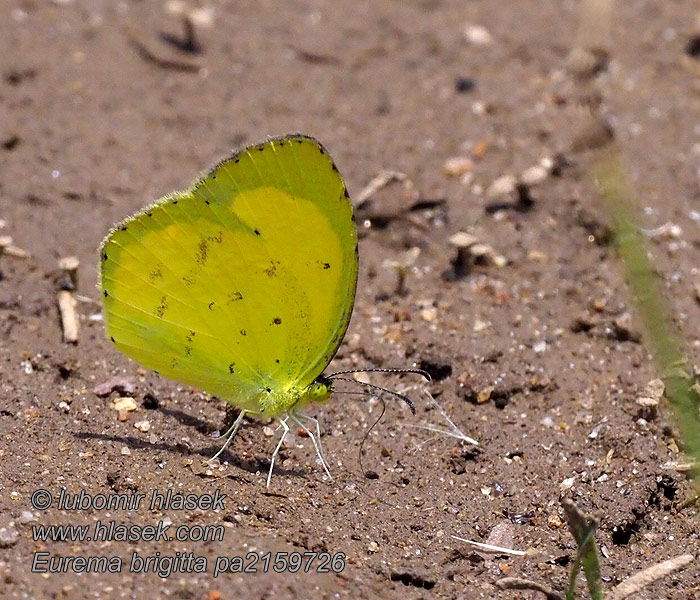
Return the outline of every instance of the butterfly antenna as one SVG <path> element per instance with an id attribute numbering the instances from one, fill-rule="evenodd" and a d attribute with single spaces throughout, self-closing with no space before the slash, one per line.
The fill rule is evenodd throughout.
<path id="1" fill-rule="evenodd" d="M 430 375 L 427 371 L 420 369 L 383 368 L 370 368 L 368 369 L 344 370 L 329 374 L 325 377 L 332 379 L 338 375 L 342 375 L 358 373 L 365 373 L 378 372 L 385 373 L 408 374 L 418 374 L 424 377 L 427 381 L 431 381 L 432 379 Z"/>
<path id="2" fill-rule="evenodd" d="M 406 396 L 394 391 L 378 386 L 369 383 L 358 381 L 357 380 L 343 377 L 334 377 L 333 381 L 344 381 L 361 385 L 373 390 L 391 395 L 401 400 L 408 405 L 413 414 L 416 414 L 415 406 L 412 400 Z"/>

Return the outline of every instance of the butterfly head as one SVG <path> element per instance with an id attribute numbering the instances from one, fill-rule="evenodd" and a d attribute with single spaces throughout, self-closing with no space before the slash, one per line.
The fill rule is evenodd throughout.
<path id="1" fill-rule="evenodd" d="M 333 390 L 332 387 L 332 380 L 321 375 L 308 387 L 308 397 L 312 402 L 321 403 L 327 402 L 330 398 Z"/>

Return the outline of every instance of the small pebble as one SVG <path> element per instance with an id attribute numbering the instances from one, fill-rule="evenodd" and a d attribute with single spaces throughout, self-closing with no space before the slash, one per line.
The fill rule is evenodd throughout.
<path id="1" fill-rule="evenodd" d="M 605 120 L 601 118 L 591 118 L 576 134 L 573 138 L 571 144 L 571 151 L 576 152 L 587 150 L 597 149 L 605 146 L 614 139 L 614 131 L 611 125 Z"/>
<path id="2" fill-rule="evenodd" d="M 484 388 L 477 393 L 477 397 L 476 399 L 478 404 L 483 404 L 490 400 L 494 390 L 494 386 L 489 386 Z"/>
<path id="3" fill-rule="evenodd" d="M 650 381 L 641 393 L 636 399 L 636 403 L 645 407 L 654 407 L 658 405 L 665 391 L 665 385 L 661 379 L 655 379 Z"/>
<path id="4" fill-rule="evenodd" d="M 31 511 L 25 510 L 23 511 L 22 511 L 18 520 L 18 522 L 22 524 L 26 524 L 37 520 L 37 518 Z"/>
<path id="5" fill-rule="evenodd" d="M 136 410 L 137 406 L 135 400 L 131 397 L 126 396 L 115 399 L 113 403 L 113 408 L 119 412 L 126 411 L 132 411 Z"/>
<path id="6" fill-rule="evenodd" d="M 520 177 L 522 183 L 529 186 L 533 186 L 537 185 L 546 179 L 549 174 L 549 172 L 544 166 L 536 165 L 525 170 Z"/>
<path id="7" fill-rule="evenodd" d="M 533 351 L 537 354 L 543 354 L 545 351 L 547 347 L 547 343 L 543 340 L 533 345 Z"/>
<path id="8" fill-rule="evenodd" d="M 131 452 L 129 448 L 125 446 L 123 448 L 122 446 L 121 452 L 120 450 L 121 455 L 127 456 L 131 455 Z"/>
<path id="9" fill-rule="evenodd" d="M 438 315 L 438 311 L 436 307 L 431 307 L 422 308 L 419 312 L 419 316 L 425 321 L 431 323 L 436 323 Z"/>
<path id="10" fill-rule="evenodd" d="M 458 177 L 472 170 L 473 168 L 473 162 L 468 157 L 451 157 L 443 164 L 443 171 L 447 176 L 454 177 Z"/>
<path id="11" fill-rule="evenodd" d="M 145 433 L 149 431 L 151 427 L 151 423 L 147 420 L 143 420 L 145 421 L 141 421 L 134 423 L 134 427 L 140 431 Z"/>
<path id="12" fill-rule="evenodd" d="M 536 250 L 529 250 L 527 256 L 528 259 L 534 262 L 546 262 L 547 258 L 547 255 L 540 251 Z"/>
<path id="13" fill-rule="evenodd" d="M 19 537 L 19 532 L 13 527 L 4 527 L 0 529 L 0 547 L 8 547 L 14 545 L 18 541 Z"/>
<path id="14" fill-rule="evenodd" d="M 464 35 L 465 40 L 469 43 L 476 46 L 486 46 L 493 43 L 493 37 L 486 27 L 476 24 L 469 24 L 465 26 Z"/>
<path id="15" fill-rule="evenodd" d="M 512 193 L 516 187 L 517 181 L 515 177 L 511 175 L 503 175 L 495 180 L 488 188 L 486 192 L 487 196 L 492 198 Z"/>
<path id="16" fill-rule="evenodd" d="M 92 389 L 93 393 L 100 397 L 104 397 L 115 391 L 122 394 L 133 394 L 136 390 L 136 385 L 135 380 L 131 377 L 120 375 L 112 378 L 107 381 L 97 385 Z"/>
<path id="17" fill-rule="evenodd" d="M 563 524 L 561 520 L 558 515 L 554 514 L 549 516 L 548 521 L 548 526 L 551 528 L 556 529 L 561 528 Z"/>
<path id="18" fill-rule="evenodd" d="M 614 338 L 620 341 L 625 341 L 640 342 L 641 340 L 641 334 L 633 329 L 632 317 L 629 312 L 626 312 L 615 318 L 613 322 Z"/>
<path id="19" fill-rule="evenodd" d="M 593 49 L 578 47 L 574 47 L 567 58 L 567 66 L 570 72 L 576 77 L 583 79 L 589 78 L 602 72 L 607 68 L 609 60 L 609 53 L 603 49 Z"/>
<path id="20" fill-rule="evenodd" d="M 575 477 L 569 477 L 571 478 L 564 479 L 560 484 L 560 488 L 563 492 L 564 491 L 571 489 L 573 486 L 575 481 Z"/>

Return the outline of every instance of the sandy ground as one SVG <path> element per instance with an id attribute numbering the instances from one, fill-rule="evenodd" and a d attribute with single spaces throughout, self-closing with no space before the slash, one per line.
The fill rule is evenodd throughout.
<path id="1" fill-rule="evenodd" d="M 591 138 L 584 105 L 596 104 L 611 123 L 647 226 L 678 225 L 651 238 L 654 257 L 685 341 L 697 356 L 700 307 L 694 296 L 700 258 L 699 147 L 699 63 L 685 53 L 697 7 L 693 1 L 621 3 L 613 19 L 609 63 L 582 88 L 564 66 L 577 32 L 578 2 L 428 0 L 355 2 L 246 0 L 213 2 L 214 24 L 197 32 L 201 53 L 189 53 L 167 39 L 182 39 L 182 25 L 157 1 L 0 1 L 0 230 L 33 258 L 0 257 L 0 591 L 2 598 L 167 598 L 201 600 L 245 598 L 534 598 L 533 592 L 501 592 L 493 584 L 504 576 L 528 577 L 563 591 L 577 549 L 564 523 L 559 499 L 566 496 L 601 519 L 596 536 L 608 589 L 652 563 L 699 549 L 697 505 L 677 509 L 691 493 L 669 409 L 663 400 L 656 416 L 635 402 L 655 374 L 639 335 L 626 288 L 588 172 L 601 136 Z M 264 482 L 277 435 L 250 421 L 214 471 L 203 464 L 221 445 L 214 435 L 227 423 L 226 402 L 154 375 L 117 352 L 104 337 L 96 279 L 97 247 L 111 225 L 164 193 L 183 187 L 237 146 L 296 130 L 316 136 L 330 150 L 354 198 L 383 169 L 404 173 L 408 182 L 387 186 L 359 210 L 361 280 L 351 326 L 332 368 L 421 366 L 435 377 L 428 389 L 460 430 L 480 441 L 479 448 L 414 426 L 447 426 L 410 378 L 371 376 L 371 382 L 407 392 L 419 405 L 416 418 L 401 403 L 389 401 L 385 416 L 366 439 L 360 466 L 360 445 L 382 409 L 378 401 L 340 395 L 316 411 L 334 478 L 325 481 L 308 438 L 296 436 L 285 445 L 269 491 Z M 97 520 L 133 525 L 222 526 L 221 541 L 38 541 L 31 526 L 65 524 L 94 525 Z M 60 510 L 56 504 L 62 488 L 68 493 L 152 495 L 152 490 L 227 496 L 217 509 Z M 217 559 L 252 553 L 312 552 L 345 557 L 343 572 L 254 573 L 213 575 Z M 55 297 L 58 258 L 78 256 L 80 342 L 64 344 Z M 57 557 L 106 556 L 124 561 L 119 573 L 31 573 L 34 551 Z M 515 204 L 516 193 L 494 196 L 492 184 L 554 157 L 557 169 L 531 190 L 532 205 Z M 639 593 L 638 598 L 696 598 L 700 592 L 700 571 L 693 565 Z M 493 249 L 493 256 L 465 273 L 454 273 L 455 250 L 447 239 L 457 231 L 468 231 Z M 193 555 L 207 560 L 207 572 L 130 573 L 134 552 L 139 558 Z M 481 554 L 452 535 L 528 551 L 527 556 Z M 100 398 L 92 389 L 119 374 L 136 387 Z M 54 504 L 46 511 L 32 510 L 31 495 L 40 488 L 54 495 Z M 121 421 L 113 400 L 129 394 L 138 406 Z M 469 23 L 484 26 L 491 41 L 465 38 Z M 391 261 L 409 264 L 402 285 Z M 444 164 L 458 156 L 455 168 L 463 173 L 450 177 Z"/>

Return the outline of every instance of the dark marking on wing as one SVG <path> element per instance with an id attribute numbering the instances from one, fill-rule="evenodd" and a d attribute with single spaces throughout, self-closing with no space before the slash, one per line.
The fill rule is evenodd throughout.
<path id="1" fill-rule="evenodd" d="M 261 233 L 257 228 L 255 229 L 254 230 L 254 234 L 258 236 L 262 235 L 261 234 Z"/>
<path id="2" fill-rule="evenodd" d="M 192 286 L 196 281 L 196 276 L 197 274 L 195 269 L 190 269 L 186 274 L 182 276 L 182 280 L 185 286 L 188 287 Z"/>
<path id="3" fill-rule="evenodd" d="M 237 164 L 240 162 L 240 157 L 239 159 L 238 157 L 234 159 L 234 163 Z"/>
<path id="4" fill-rule="evenodd" d="M 337 167 L 334 162 L 331 163 L 332 169 L 333 171 L 337 173 L 338 173 L 338 171 Z"/>
<path id="5" fill-rule="evenodd" d="M 185 346 L 185 356 L 188 357 L 191 355 L 191 350 L 193 349 L 189 346 Z"/>
<path id="6" fill-rule="evenodd" d="M 179 363 L 177 359 L 172 359 L 171 363 L 171 367 L 176 369 Z"/>
<path id="7" fill-rule="evenodd" d="M 330 264 L 328 263 L 323 263 L 323 269 L 325 270 L 330 269 Z"/>
<path id="8" fill-rule="evenodd" d="M 283 147 L 285 143 L 283 140 L 280 140 L 278 143 L 280 147 Z"/>
<path id="9" fill-rule="evenodd" d="M 276 274 L 277 266 L 281 263 L 278 261 L 271 260 L 270 263 L 270 267 L 264 270 L 264 271 L 269 277 L 273 277 L 277 275 Z"/>
<path id="10" fill-rule="evenodd" d="M 145 214 L 149 217 L 152 217 L 152 211 L 150 211 Z"/>
<path id="11" fill-rule="evenodd" d="M 241 328 L 240 333 L 242 336 L 246 336 L 247 334 L 246 330 Z"/>
<path id="12" fill-rule="evenodd" d="M 155 281 L 155 280 L 162 277 L 162 272 L 160 268 L 157 268 L 150 272 L 148 276 L 148 280 L 152 285 Z"/>
<path id="13" fill-rule="evenodd" d="M 160 318 L 162 318 L 168 307 L 167 298 L 166 296 L 162 296 L 159 304 L 155 311 L 155 315 Z"/>
<path id="14" fill-rule="evenodd" d="M 195 337 L 196 332 L 191 330 L 187 336 L 186 335 L 186 340 L 191 343 L 192 342 L 194 337 Z"/>
<path id="15" fill-rule="evenodd" d="M 122 231 L 127 231 L 128 228 L 127 225 L 123 225 L 119 227 L 119 230 Z"/>
<path id="16" fill-rule="evenodd" d="M 209 309 L 213 311 L 214 309 L 214 307 L 216 303 L 214 302 L 210 302 L 208 306 Z"/>
<path id="17" fill-rule="evenodd" d="M 223 231 L 219 231 L 217 236 L 209 236 L 205 239 L 210 242 L 222 243 L 223 239 Z"/>
<path id="18" fill-rule="evenodd" d="M 102 257 L 104 261 L 106 261 L 108 257 L 106 252 L 104 252 Z"/>
<path id="19" fill-rule="evenodd" d="M 273 319 L 273 323 L 277 325 L 280 325 L 282 322 L 281 318 L 277 317 Z"/>
<path id="20" fill-rule="evenodd" d="M 208 252 L 208 243 L 206 239 L 201 239 L 198 245 L 198 252 L 195 258 L 196 263 L 202 266 L 205 266 L 207 260 Z"/>
<path id="21" fill-rule="evenodd" d="M 324 147 L 318 146 L 318 148 L 321 154 L 325 154 L 325 152 L 323 148 Z"/>
<path id="22" fill-rule="evenodd" d="M 234 374 L 235 372 L 234 368 L 235 364 L 235 362 L 231 362 L 228 367 L 229 373 Z"/>
<path id="23" fill-rule="evenodd" d="M 275 359 L 275 362 L 278 364 L 280 364 L 280 359 Z"/>
<path id="24" fill-rule="evenodd" d="M 178 200 L 176 199 L 171 202 L 175 205 L 178 204 Z"/>
<path id="25" fill-rule="evenodd" d="M 104 290 L 103 293 L 103 294 L 105 298 L 109 296 L 108 292 L 106 291 L 108 290 Z"/>
<path id="26" fill-rule="evenodd" d="M 271 391 L 271 388 L 267 387 L 269 388 L 266 388 L 266 391 L 269 393 L 271 393 L 272 389 Z"/>
<path id="27" fill-rule="evenodd" d="M 244 298 L 241 292 L 239 291 L 234 291 L 236 292 L 231 292 L 228 296 L 228 302 L 226 303 L 229 303 L 241 300 Z"/>
<path id="28" fill-rule="evenodd" d="M 116 341 L 114 337 L 112 336 L 110 336 L 110 339 L 112 343 L 116 343 Z"/>
<path id="29" fill-rule="evenodd" d="M 348 199 L 350 198 L 349 193 L 346 187 L 344 187 L 344 197 Z"/>
<path id="30" fill-rule="evenodd" d="M 205 204 L 210 205 L 210 201 L 209 200 L 205 200 Z"/>
<path id="31" fill-rule="evenodd" d="M 259 145 L 258 150 L 262 152 L 264 149 L 264 147 L 262 146 L 260 146 Z"/>

